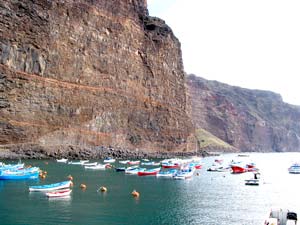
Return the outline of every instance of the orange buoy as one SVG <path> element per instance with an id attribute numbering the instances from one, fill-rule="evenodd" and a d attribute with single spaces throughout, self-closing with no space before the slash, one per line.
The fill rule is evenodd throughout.
<path id="1" fill-rule="evenodd" d="M 88 187 L 84 184 L 81 184 L 80 187 L 83 191 L 84 190 Z"/>
<path id="2" fill-rule="evenodd" d="M 40 177 L 43 179 L 47 178 L 46 177 L 46 175 L 42 174 Z"/>
<path id="3" fill-rule="evenodd" d="M 131 193 L 133 197 L 139 197 L 140 196 L 139 192 L 138 192 L 135 190 L 134 189 L 132 193 Z"/>
<path id="4" fill-rule="evenodd" d="M 73 181 L 73 177 L 70 175 L 69 174 L 68 179 L 71 181 Z"/>
<path id="5" fill-rule="evenodd" d="M 106 192 L 107 190 L 107 188 L 103 186 L 102 186 L 98 189 L 102 192 Z"/>

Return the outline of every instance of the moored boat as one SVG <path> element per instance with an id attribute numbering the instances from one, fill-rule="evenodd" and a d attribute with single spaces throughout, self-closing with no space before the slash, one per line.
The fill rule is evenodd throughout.
<path id="1" fill-rule="evenodd" d="M 0 174 L 0 180 L 14 180 L 31 179 L 35 179 L 39 178 L 39 168 L 37 167 L 33 167 L 28 169 L 15 170 L 13 171 L 9 170 L 1 171 Z"/>
<path id="2" fill-rule="evenodd" d="M 126 169 L 126 167 L 119 167 L 115 168 L 116 172 L 124 172 Z"/>
<path id="3" fill-rule="evenodd" d="M 145 168 L 141 168 L 137 166 L 131 166 L 133 167 L 129 167 L 125 170 L 125 174 L 138 174 L 138 172 L 144 171 L 147 169 Z"/>
<path id="4" fill-rule="evenodd" d="M 79 160 L 81 161 L 77 161 L 73 162 L 73 161 L 68 162 L 68 164 L 75 165 L 82 165 L 89 162 L 89 160 Z"/>
<path id="5" fill-rule="evenodd" d="M 160 168 L 154 168 L 153 169 L 143 170 L 145 171 L 140 171 L 136 174 L 139 176 L 155 176 L 160 170 Z"/>
<path id="6" fill-rule="evenodd" d="M 106 157 L 108 158 L 105 158 L 103 162 L 106 163 L 114 163 L 116 160 L 110 157 Z"/>
<path id="7" fill-rule="evenodd" d="M 63 163 L 67 163 L 68 159 L 64 158 L 60 159 L 56 159 L 57 162 Z"/>
<path id="8" fill-rule="evenodd" d="M 93 163 L 87 163 L 81 164 L 84 166 L 95 166 L 99 163 L 95 162 L 91 162 Z"/>
<path id="9" fill-rule="evenodd" d="M 287 209 L 272 209 L 267 218 L 265 219 L 264 224 L 265 225 L 296 225 L 297 223 L 297 214 L 294 212 L 290 211 Z"/>
<path id="10" fill-rule="evenodd" d="M 293 163 L 292 166 L 291 165 L 288 169 L 289 173 L 294 174 L 300 174 L 300 163 Z"/>
<path id="11" fill-rule="evenodd" d="M 156 175 L 156 177 L 161 178 L 172 178 L 177 171 L 176 169 L 172 169 L 170 170 L 163 170 L 159 171 Z"/>
<path id="12" fill-rule="evenodd" d="M 185 169 L 183 169 L 174 174 L 173 178 L 176 179 L 180 180 L 184 180 L 187 179 L 192 178 L 193 174 L 194 174 L 195 168 L 190 168 L 192 167 Z"/>
<path id="13" fill-rule="evenodd" d="M 136 161 L 130 161 L 126 164 L 131 165 L 136 165 L 140 164 L 140 161 L 138 160 Z"/>
<path id="14" fill-rule="evenodd" d="M 104 164 L 98 164 L 90 166 L 85 166 L 84 165 L 85 169 L 94 170 L 102 170 L 106 169 L 106 165 Z"/>
<path id="15" fill-rule="evenodd" d="M 71 184 L 71 181 L 64 181 L 62 182 L 56 183 L 44 185 L 36 186 L 30 186 L 29 189 L 30 192 L 45 192 L 57 190 L 67 188 L 69 188 Z"/>
<path id="16" fill-rule="evenodd" d="M 66 189 L 62 190 L 53 192 L 48 192 L 47 191 L 46 196 L 50 198 L 55 197 L 66 197 L 70 195 L 72 191 L 71 189 Z"/>

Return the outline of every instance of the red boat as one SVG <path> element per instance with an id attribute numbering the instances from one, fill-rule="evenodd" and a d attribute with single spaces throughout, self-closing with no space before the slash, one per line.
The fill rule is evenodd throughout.
<path id="1" fill-rule="evenodd" d="M 232 171 L 232 173 L 244 173 L 248 171 L 246 168 L 236 165 L 232 165 L 231 167 Z"/>
<path id="2" fill-rule="evenodd" d="M 160 168 L 153 168 L 155 169 L 151 169 L 143 171 L 140 171 L 136 174 L 139 176 L 149 176 L 153 175 L 155 176 L 160 170 Z"/>
<path id="3" fill-rule="evenodd" d="M 202 165 L 201 164 L 197 164 L 196 166 L 195 164 L 195 169 L 201 169 L 202 167 Z"/>
<path id="4" fill-rule="evenodd" d="M 178 168 L 181 166 L 179 164 L 175 163 L 176 164 L 170 163 L 166 164 L 162 164 L 162 168 L 168 169 L 172 169 L 171 168 L 173 169 Z"/>

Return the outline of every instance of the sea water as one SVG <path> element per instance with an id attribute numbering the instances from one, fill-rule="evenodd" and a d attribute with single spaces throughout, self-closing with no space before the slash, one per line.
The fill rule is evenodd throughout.
<path id="1" fill-rule="evenodd" d="M 237 157 L 237 154 L 225 154 L 217 157 L 224 159 L 224 163 L 228 164 L 232 159 L 255 162 L 261 173 L 261 182 L 259 186 L 246 186 L 244 180 L 253 177 L 252 173 L 234 174 L 227 172 L 210 172 L 206 171 L 216 157 L 207 157 L 202 160 L 204 164 L 203 168 L 197 171 L 194 177 L 188 180 L 177 180 L 152 177 L 139 177 L 135 175 L 126 175 L 122 172 L 116 172 L 112 169 L 98 171 L 85 170 L 83 166 L 58 163 L 53 160 L 23 160 L 27 165 L 38 166 L 48 173 L 46 179 L 19 181 L 0 181 L 0 211 L 1 225 L 34 224 L 40 225 L 47 224 L 67 224 L 90 225 L 96 224 L 113 225 L 117 224 L 124 225 L 136 225 L 159 224 L 174 225 L 178 224 L 185 225 L 199 224 L 204 225 L 261 225 L 271 208 L 286 208 L 300 213 L 299 189 L 300 185 L 300 174 L 289 174 L 287 169 L 295 161 L 300 161 L 300 153 L 252 153 L 247 157 Z M 68 174 L 73 176 L 74 187 L 70 198 L 58 199 L 48 199 L 43 193 L 30 193 L 27 188 L 31 185 L 39 185 L 53 183 L 67 180 Z M 135 198 L 130 194 L 135 188 L 140 194 L 140 198 Z M 108 189 L 105 193 L 97 192 L 100 186 L 104 186 Z M 80 188 L 80 184 L 84 184 L 88 187 L 84 192 Z M 115 163 L 116 167 L 124 165 Z"/>

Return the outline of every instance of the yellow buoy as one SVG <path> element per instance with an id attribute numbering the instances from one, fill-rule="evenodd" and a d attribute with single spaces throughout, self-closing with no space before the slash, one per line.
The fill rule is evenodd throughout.
<path id="1" fill-rule="evenodd" d="M 73 177 L 70 175 L 69 174 L 68 179 L 71 181 L 73 181 Z"/>
<path id="2" fill-rule="evenodd" d="M 131 193 L 133 197 L 139 197 L 140 196 L 139 192 L 138 192 L 135 190 L 134 189 L 132 193 Z"/>
<path id="3" fill-rule="evenodd" d="M 101 186 L 99 190 L 102 192 L 106 192 L 107 190 L 107 188 L 103 186 Z"/>
<path id="4" fill-rule="evenodd" d="M 88 187 L 84 184 L 81 184 L 80 187 L 83 191 L 84 190 Z"/>
<path id="5" fill-rule="evenodd" d="M 43 179 L 47 178 L 46 177 L 46 175 L 42 174 L 40 177 Z"/>

